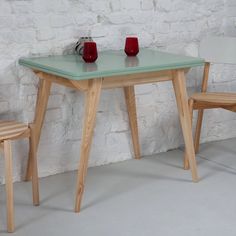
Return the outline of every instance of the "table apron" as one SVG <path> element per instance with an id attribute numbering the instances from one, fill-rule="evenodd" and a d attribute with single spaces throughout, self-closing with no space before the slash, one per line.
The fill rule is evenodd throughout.
<path id="1" fill-rule="evenodd" d="M 140 84 L 151 83 L 167 81 L 172 80 L 172 71 L 170 70 L 166 71 L 150 72 L 144 73 L 134 74 L 118 76 L 108 77 L 106 77 L 103 79 L 102 88 L 106 89 L 123 87 L 132 86 Z"/>
<path id="2" fill-rule="evenodd" d="M 102 89 L 106 89 L 117 88 L 132 86 L 141 84 L 150 83 L 154 83 L 159 82 L 168 81 L 172 80 L 172 76 L 173 70 L 165 70 L 163 71 L 148 72 L 142 73 L 130 74 L 115 76 L 104 77 L 102 83 Z M 35 71 L 35 73 L 40 79 L 44 79 L 49 80 L 54 83 L 55 83 L 68 87 L 78 89 L 76 90 L 87 91 L 88 89 L 88 83 L 90 79 L 84 80 L 75 80 L 64 78 L 65 77 L 50 74 L 40 71 Z M 189 69 L 183 69 L 186 73 Z"/>

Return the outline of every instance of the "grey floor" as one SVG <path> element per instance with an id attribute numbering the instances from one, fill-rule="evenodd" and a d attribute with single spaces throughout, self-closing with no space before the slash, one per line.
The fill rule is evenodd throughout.
<path id="1" fill-rule="evenodd" d="M 182 169 L 182 161 L 183 151 L 175 150 L 142 159 L 140 161 L 132 160 L 106 166 L 89 168 L 81 214 L 77 214 L 73 212 L 76 172 L 71 172 L 40 179 L 41 206 L 37 207 L 31 206 L 31 183 L 16 183 L 14 187 L 15 195 L 15 212 L 16 232 L 12 235 L 25 236 L 63 236 L 67 235 L 96 236 L 176 236 L 180 235 L 193 236 L 219 235 L 236 236 L 236 138 L 224 141 L 202 144 L 200 153 L 197 158 L 199 173 L 201 180 L 198 184 L 191 182 L 190 172 Z M 10 235 L 6 233 L 5 196 L 4 186 L 0 186 L 0 235 Z"/>

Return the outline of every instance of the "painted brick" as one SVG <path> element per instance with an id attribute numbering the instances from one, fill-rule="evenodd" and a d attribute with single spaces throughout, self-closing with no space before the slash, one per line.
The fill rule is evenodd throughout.
<path id="1" fill-rule="evenodd" d="M 11 12 L 11 6 L 9 1 L 0 1 L 0 16 L 7 15 L 9 15 Z"/>
<path id="2" fill-rule="evenodd" d="M 154 8 L 153 0 L 142 0 L 141 3 L 141 9 L 146 10 L 153 10 Z"/>
<path id="3" fill-rule="evenodd" d="M 9 103 L 6 101 L 1 101 L 0 99 L 0 114 L 8 111 L 9 109 Z"/>
<path id="4" fill-rule="evenodd" d="M 60 108 L 54 108 L 52 109 L 48 109 L 46 113 L 45 120 L 46 124 L 48 122 L 55 122 L 61 119 L 62 117 L 62 113 Z"/>
<path id="5" fill-rule="evenodd" d="M 112 12 L 121 10 L 121 5 L 120 1 L 115 0 L 111 0 L 110 3 L 110 8 Z"/>
<path id="6" fill-rule="evenodd" d="M 68 15 L 63 16 L 65 15 L 52 15 L 50 21 L 50 25 L 53 27 L 57 27 L 57 28 L 69 26 L 72 24 L 72 18 Z"/>
<path id="7" fill-rule="evenodd" d="M 0 29 L 3 28 L 11 28 L 11 25 L 12 27 L 14 21 L 14 17 L 8 16 L 0 16 Z"/>
<path id="8" fill-rule="evenodd" d="M 37 40 L 42 41 L 50 40 L 54 38 L 55 36 L 53 29 L 48 27 L 49 28 L 45 28 L 43 29 L 37 30 L 37 35 L 36 33 Z"/>
<path id="9" fill-rule="evenodd" d="M 113 24 L 123 24 L 130 23 L 132 22 L 132 18 L 128 15 L 123 15 L 123 13 L 114 13 L 110 14 L 109 18 L 109 22 Z"/>
<path id="10" fill-rule="evenodd" d="M 79 13 L 78 16 L 75 16 L 75 20 L 76 24 L 81 25 L 91 25 L 96 23 L 97 17 L 96 19 L 96 14 L 95 14 Z"/>
<path id="11" fill-rule="evenodd" d="M 120 0 L 121 6 L 123 9 L 128 10 L 135 10 L 140 9 L 140 0 L 128 0 L 130 1 L 124 0 Z"/>

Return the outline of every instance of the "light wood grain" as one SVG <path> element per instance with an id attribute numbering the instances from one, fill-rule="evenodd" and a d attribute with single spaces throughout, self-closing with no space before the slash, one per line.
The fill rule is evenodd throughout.
<path id="1" fill-rule="evenodd" d="M 94 126 L 95 126 L 96 112 L 100 96 L 101 88 L 105 89 L 121 87 L 127 87 L 124 89 L 129 116 L 131 131 L 134 149 L 135 157 L 140 159 L 140 151 L 138 135 L 138 130 L 136 109 L 134 89 L 133 85 L 140 84 L 158 82 L 172 80 L 172 70 L 167 70 L 165 71 L 151 72 L 126 75 L 101 78 L 92 79 L 80 81 L 71 80 L 41 72 L 36 72 L 41 79 L 38 94 L 34 124 L 34 130 L 35 144 L 31 144 L 35 150 L 35 154 L 37 152 L 40 135 L 46 109 L 48 98 L 50 91 L 51 83 L 56 83 L 79 90 L 86 91 L 86 102 L 85 117 L 83 129 L 83 133 L 80 154 L 80 159 L 76 189 L 76 195 L 75 212 L 79 212 L 81 207 L 81 203 L 84 190 L 84 185 L 88 164 L 89 153 L 91 145 Z M 190 162 L 194 182 L 197 178 L 193 157 L 191 151 L 187 150 L 190 152 Z M 30 179 L 32 175 L 31 167 L 32 157 L 29 159 L 26 179 Z M 185 85 L 177 82 L 175 87 L 177 88 L 176 91 L 178 91 Z M 182 109 L 182 100 L 179 98 L 180 109 Z M 189 69 L 182 69 L 181 73 L 186 73 Z M 183 122 L 185 122 L 186 110 L 185 108 Z M 187 137 L 189 131 L 184 131 Z M 185 127 L 187 130 L 189 127 Z"/>
<path id="2" fill-rule="evenodd" d="M 33 195 L 33 201 L 34 205 L 39 205 L 39 201 L 38 178 L 38 174 L 36 158 L 35 147 L 35 143 L 32 138 L 36 136 L 31 137 L 31 126 L 29 129 L 28 125 L 24 124 L 14 121 L 0 121 L 1 139 L 5 138 L 0 144 L 4 154 L 5 162 L 5 177 L 6 181 L 7 209 L 7 228 L 8 232 L 14 232 L 14 211 L 13 192 L 12 173 L 12 160 L 11 141 L 16 139 L 23 138 L 30 138 L 29 153 L 30 158 L 32 159 L 32 163 L 33 167 L 32 171 L 33 179 L 32 177 Z"/>
<path id="3" fill-rule="evenodd" d="M 210 63 L 208 62 L 206 62 L 204 66 L 203 79 L 201 88 L 201 92 L 204 93 L 207 91 L 209 77 L 210 67 Z"/>
<path id="4" fill-rule="evenodd" d="M 195 132 L 194 141 L 195 153 L 198 153 L 199 149 L 200 137 L 201 130 L 203 117 L 204 111 L 204 107 L 202 107 L 202 108 L 198 110 L 198 115 Z M 206 62 L 204 68 L 204 72 L 203 76 L 202 87 L 201 89 L 202 93 L 206 93 L 208 84 L 209 75 L 210 67 L 210 63 L 208 62 Z M 193 98 L 192 97 L 189 99 L 193 100 L 193 109 L 195 109 L 196 105 L 196 104 Z"/>
<path id="5" fill-rule="evenodd" d="M 134 86 L 130 86 L 128 87 L 124 87 L 124 90 L 126 105 L 128 113 L 129 121 L 131 132 L 132 140 L 133 144 L 134 152 L 135 159 L 140 159 L 140 148 L 139 141 L 138 128 L 137 117 L 136 106 L 135 95 L 135 91 Z"/>
<path id="6" fill-rule="evenodd" d="M 29 146 L 29 157 L 32 162 L 31 161 L 32 167 L 32 184 L 33 200 L 33 204 L 36 206 L 40 205 L 39 204 L 39 190 L 38 173 L 37 162 L 36 151 L 36 147 L 35 136 L 36 138 L 35 131 L 35 126 L 34 124 L 30 124 L 31 135 L 29 141 L 30 145 Z"/>
<path id="7" fill-rule="evenodd" d="M 202 110 L 207 109 L 212 109 L 219 108 L 219 105 L 213 103 L 201 102 L 194 102 L 193 107 L 194 110 L 200 110 L 198 111 Z M 191 100 L 191 97 L 190 98 Z M 223 105 L 222 106 L 223 108 Z"/>
<path id="8" fill-rule="evenodd" d="M 28 129 L 28 125 L 19 122 L 13 121 L 5 121 L 1 120 L 0 123 L 0 141 L 17 137 L 25 133 Z"/>
<path id="9" fill-rule="evenodd" d="M 89 80 L 82 80 L 80 81 L 70 80 L 70 82 L 74 87 L 75 88 L 78 90 L 83 91 L 87 91 L 88 89 Z"/>
<path id="10" fill-rule="evenodd" d="M 7 211 L 7 231 L 10 232 L 14 232 L 14 212 L 13 193 L 13 188 L 12 173 L 13 175 L 12 168 L 12 160 L 11 141 L 9 140 L 5 140 L 4 143 L 4 149 L 5 167 L 5 178 L 6 184 L 5 182 L 6 192 Z"/>
<path id="11" fill-rule="evenodd" d="M 193 101 L 193 108 L 194 110 L 198 110 L 198 115 L 195 132 L 194 143 L 195 149 L 195 153 L 198 153 L 199 149 L 200 141 L 200 136 L 201 132 L 204 109 L 210 109 L 221 108 L 235 112 L 236 112 L 236 93 L 216 92 L 207 92 L 207 87 L 209 76 L 210 67 L 210 63 L 206 62 L 208 63 L 205 63 L 204 71 L 202 85 L 202 89 L 201 93 L 196 93 L 192 94 L 190 100 Z"/>
<path id="12" fill-rule="evenodd" d="M 209 103 L 209 105 L 213 103 L 215 105 L 221 106 L 223 105 L 227 106 L 228 105 L 235 105 L 236 103 L 236 93 L 228 93 L 210 92 L 205 92 L 203 93 L 195 93 L 191 95 L 191 97 L 194 101 L 195 103 L 199 102 L 200 103 Z"/>
<path id="13" fill-rule="evenodd" d="M 234 112 L 236 112 L 236 105 L 231 105 L 233 106 L 222 106 L 221 108 Z"/>
<path id="14" fill-rule="evenodd" d="M 191 123 L 191 129 L 192 127 L 193 113 L 193 105 L 194 101 L 191 99 L 188 100 L 189 106 L 190 117 Z M 184 169 L 187 170 L 190 168 L 189 163 L 189 162 L 186 150 L 185 149 L 184 162 Z"/>
<path id="15" fill-rule="evenodd" d="M 39 82 L 39 86 L 37 98 L 35 115 L 34 120 L 34 125 L 35 133 L 34 131 L 35 139 L 35 152 L 37 153 L 38 146 L 40 138 L 42 127 L 45 116 L 48 100 L 50 93 L 51 86 L 51 82 L 49 80 L 45 79 L 40 79 Z M 31 179 L 32 175 L 32 170 L 31 164 L 32 161 L 30 157 L 29 156 L 28 162 L 26 175 L 25 180 L 27 181 Z"/>
<path id="16" fill-rule="evenodd" d="M 193 102 L 193 108 L 194 110 L 198 110 L 198 115 L 195 132 L 194 143 L 195 149 L 195 153 L 198 153 L 199 150 L 200 138 L 202 123 L 204 111 L 204 109 L 210 109 L 221 108 L 233 111 L 235 112 L 236 110 L 236 93 L 211 92 L 207 92 L 207 87 L 209 76 L 210 67 L 210 63 L 206 62 L 208 63 L 205 63 L 204 71 L 202 85 L 202 92 L 200 93 L 196 93 L 192 94 L 190 100 L 194 101 Z"/>
<path id="17" fill-rule="evenodd" d="M 106 89 L 123 87 L 132 86 L 140 84 L 151 83 L 168 81 L 171 80 L 172 76 L 172 74 L 170 70 L 168 70 L 166 71 L 149 72 L 134 74 L 127 75 L 108 77 L 104 78 L 102 88 Z"/>
<path id="18" fill-rule="evenodd" d="M 166 81 L 171 80 L 171 70 L 166 70 L 168 71 L 149 72 L 134 74 L 108 77 L 104 78 L 102 86 L 103 89 L 108 89 L 122 87 L 131 86 L 139 84 L 162 82 Z M 48 80 L 48 81 L 59 84 L 63 86 L 64 86 L 77 89 L 82 91 L 86 91 L 88 88 L 88 84 L 89 80 L 70 80 L 56 75 L 48 74 L 44 72 L 35 71 L 36 74 L 39 78 Z"/>
<path id="19" fill-rule="evenodd" d="M 88 89 L 86 96 L 85 109 L 84 121 L 83 130 L 82 140 L 80 154 L 80 160 L 77 180 L 76 195 L 75 212 L 79 212 L 80 210 L 82 198 L 84 190 L 84 184 L 87 171 L 89 154 L 91 145 L 94 128 L 95 127 L 96 113 L 100 97 L 101 90 L 102 84 L 102 79 L 95 79 L 93 80 L 89 80 L 89 84 Z"/>
<path id="20" fill-rule="evenodd" d="M 185 77 L 184 72 L 183 70 L 177 70 L 173 72 L 173 85 L 175 93 L 178 110 L 184 139 L 186 152 L 189 160 L 193 183 L 198 181 L 197 168 L 196 164 L 194 147 L 192 135 L 191 125 L 190 112 L 189 113 L 188 98 L 186 88 L 186 81 Z"/>
<path id="21" fill-rule="evenodd" d="M 71 80 L 64 78 L 60 76 L 50 74 L 44 73 L 46 72 L 35 71 L 35 73 L 39 78 L 48 80 L 48 81 L 67 87 L 71 88 L 75 88 L 83 91 L 87 90 L 88 86 L 88 80 L 80 80 L 82 81 Z"/>

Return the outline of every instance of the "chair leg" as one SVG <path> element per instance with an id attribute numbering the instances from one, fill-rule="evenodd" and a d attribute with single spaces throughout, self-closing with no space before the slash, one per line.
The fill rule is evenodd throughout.
<path id="1" fill-rule="evenodd" d="M 38 174 L 37 161 L 36 150 L 35 133 L 35 128 L 33 124 L 30 124 L 30 130 L 31 134 L 29 140 L 29 159 L 32 165 L 32 185 L 33 199 L 33 203 L 36 207 L 37 206 L 40 204 L 39 201 L 39 191 Z"/>
<path id="2" fill-rule="evenodd" d="M 189 109 L 191 122 L 191 126 L 192 126 L 193 116 L 193 104 L 195 102 L 191 99 L 189 99 Z M 189 164 L 188 155 L 187 157 L 187 153 L 185 150 L 184 161 L 184 169 L 187 170 L 190 168 Z"/>
<path id="3" fill-rule="evenodd" d="M 202 125 L 203 115 L 204 110 L 202 109 L 198 111 L 198 117 L 196 127 L 194 141 L 195 153 L 198 153 L 199 149 L 200 139 L 201 129 Z"/>
<path id="4" fill-rule="evenodd" d="M 12 160 L 11 141 L 9 140 L 5 140 L 3 144 L 4 144 L 4 149 L 5 167 L 5 178 L 6 186 L 5 184 L 6 189 L 6 193 L 7 211 L 7 231 L 10 232 L 14 232 L 14 210 L 13 195 L 13 191 L 12 172 Z"/>

